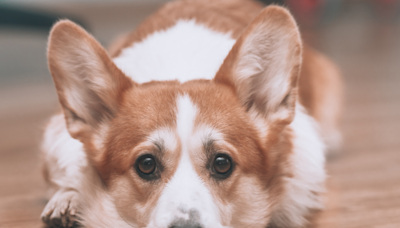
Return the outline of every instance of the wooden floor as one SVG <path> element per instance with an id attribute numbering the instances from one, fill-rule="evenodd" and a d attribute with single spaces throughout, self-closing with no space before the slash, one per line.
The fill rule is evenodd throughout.
<path id="1" fill-rule="evenodd" d="M 321 50 L 337 62 L 343 71 L 346 90 L 343 124 L 343 135 L 344 141 L 342 151 L 329 157 L 327 163 L 328 178 L 326 198 L 326 210 L 320 213 L 314 224 L 314 228 L 400 228 L 400 28 L 399 24 L 385 25 L 374 23 L 366 11 L 358 8 L 349 8 L 340 18 L 316 30 L 307 32 L 307 36 L 316 48 Z M 33 34 L 31 39 L 21 38 L 19 32 L 12 31 L 6 34 L 0 32 L 0 61 L 0 108 L 0 227 L 20 228 L 43 227 L 39 216 L 46 203 L 46 189 L 40 173 L 40 141 L 42 129 L 47 119 L 58 107 L 55 93 L 48 74 L 42 72 L 45 67 L 44 49 L 46 40 L 45 35 Z M 118 9 L 103 6 L 90 13 L 86 20 L 93 24 L 92 31 L 106 44 L 111 38 L 108 32 L 120 32 L 126 24 L 119 24 L 117 29 L 110 24 L 94 23 L 105 11 Z M 130 10 L 138 13 L 131 15 L 128 8 L 124 6 L 119 9 L 127 17 L 132 19 L 131 23 L 135 25 L 148 13 L 155 9 L 154 6 L 140 8 L 131 6 Z M 82 7 L 70 6 L 67 11 L 82 13 L 89 10 Z M 31 70 L 28 60 L 44 65 L 42 68 Z M 37 59 L 28 59 L 25 55 L 33 55 L 25 52 L 26 48 L 37 54 Z M 15 73 L 18 80 L 10 80 L 3 77 Z M 27 72 L 32 72 L 31 78 L 21 77 Z M 101 31 L 101 25 L 107 28 Z M 18 50 L 20 55 L 15 54 Z"/>

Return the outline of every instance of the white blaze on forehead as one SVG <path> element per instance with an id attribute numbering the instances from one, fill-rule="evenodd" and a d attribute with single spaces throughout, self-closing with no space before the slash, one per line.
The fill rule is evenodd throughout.
<path id="1" fill-rule="evenodd" d="M 176 120 L 177 124 L 176 129 L 181 141 L 182 147 L 187 147 L 187 145 L 191 135 L 192 135 L 193 131 L 194 124 L 197 112 L 197 108 L 191 101 L 188 95 L 182 95 L 184 96 L 179 96 L 177 100 L 177 115 Z M 185 154 L 187 153 L 182 153 Z"/>
<path id="2" fill-rule="evenodd" d="M 148 227 L 156 228 L 161 227 L 167 227 L 176 220 L 193 220 L 194 224 L 202 225 L 204 227 L 222 227 L 220 224 L 219 212 L 213 200 L 211 193 L 197 173 L 191 160 L 191 154 L 201 151 L 201 148 L 197 148 L 193 151 L 192 142 L 202 140 L 201 138 L 194 139 L 194 124 L 197 112 L 197 107 L 191 101 L 188 95 L 184 95 L 177 98 L 177 106 L 176 129 L 181 145 L 181 157 L 177 168 L 173 176 L 164 189 L 160 197 L 154 210 Z"/>

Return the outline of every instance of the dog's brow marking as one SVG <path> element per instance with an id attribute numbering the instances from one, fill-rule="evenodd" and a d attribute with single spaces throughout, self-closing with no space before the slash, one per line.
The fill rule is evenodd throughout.
<path id="1" fill-rule="evenodd" d="M 161 151 L 163 151 L 168 150 L 173 151 L 176 149 L 177 145 L 177 141 L 172 129 L 166 128 L 161 128 L 152 133 L 148 138 L 149 141 Z"/>

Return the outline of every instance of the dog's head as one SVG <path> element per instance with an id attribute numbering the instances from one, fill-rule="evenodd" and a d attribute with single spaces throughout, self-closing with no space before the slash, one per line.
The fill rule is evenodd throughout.
<path id="1" fill-rule="evenodd" d="M 261 227 L 267 224 L 274 206 L 279 202 L 282 191 L 282 178 L 289 174 L 285 168 L 287 154 L 291 152 L 290 133 L 284 127 L 293 120 L 296 97 L 296 87 L 301 61 L 301 42 L 297 26 L 287 10 L 273 6 L 264 9 L 245 30 L 232 49 L 213 80 L 198 80 L 181 83 L 174 81 L 157 81 L 141 84 L 136 83 L 126 76 L 113 62 L 98 42 L 81 28 L 69 21 L 62 21 L 55 25 L 51 33 L 48 51 L 49 65 L 63 109 L 70 135 L 83 143 L 88 157 L 104 184 L 104 188 L 122 219 L 135 227 Z"/>

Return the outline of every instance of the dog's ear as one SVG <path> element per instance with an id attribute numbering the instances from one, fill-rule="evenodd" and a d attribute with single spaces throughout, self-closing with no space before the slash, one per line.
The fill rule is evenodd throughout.
<path id="1" fill-rule="evenodd" d="M 293 120 L 295 104 L 297 93 L 297 80 L 299 75 L 302 58 L 302 44 L 298 28 L 291 14 L 284 8 L 276 6 L 271 6 L 266 8 L 250 23 L 231 50 L 215 77 L 214 81 L 218 83 L 222 83 L 231 87 L 248 110 L 254 110 L 268 119 L 274 121 L 278 120 L 282 123 L 289 123 Z"/>
<path id="2" fill-rule="evenodd" d="M 49 68 L 55 84 L 60 102 L 66 118 L 68 129 L 72 137 L 79 139 L 85 136 L 88 132 L 96 130 L 102 123 L 106 122 L 115 115 L 122 98 L 122 93 L 134 85 L 133 81 L 124 75 L 116 66 L 110 58 L 104 48 L 90 35 L 83 29 L 71 21 L 63 20 L 53 26 L 49 39 L 48 50 L 48 60 Z"/>

